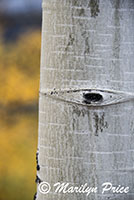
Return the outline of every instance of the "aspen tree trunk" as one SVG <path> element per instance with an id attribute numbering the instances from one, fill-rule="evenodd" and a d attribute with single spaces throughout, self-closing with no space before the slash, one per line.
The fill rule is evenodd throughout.
<path id="1" fill-rule="evenodd" d="M 51 191 L 46 194 L 42 194 L 37 188 L 37 200 L 83 200 L 87 199 L 92 200 L 134 200 L 134 114 L 134 22 L 134 0 L 129 0 L 43 0 L 43 16 L 42 39 L 40 87 L 39 112 L 39 117 L 38 162 L 37 183 L 48 182 L 51 186 Z M 55 193 L 53 185 L 58 182 L 63 183 L 70 183 L 70 186 L 80 186 L 87 183 L 89 187 L 97 187 L 97 193 L 92 193 L 88 195 L 81 193 Z M 110 190 L 102 194 L 102 183 L 109 182 L 115 186 L 120 186 L 129 187 L 129 192 L 118 193 Z"/>

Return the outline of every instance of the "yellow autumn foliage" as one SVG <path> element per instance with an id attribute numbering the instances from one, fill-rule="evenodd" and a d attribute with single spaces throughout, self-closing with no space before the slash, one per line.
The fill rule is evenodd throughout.
<path id="1" fill-rule="evenodd" d="M 15 43 L 11 44 L 3 45 L 1 41 L 0 48 L 0 75 L 1 73 L 0 80 L 0 104 L 2 104 L 6 105 L 9 103 L 15 102 L 24 103 L 28 103 L 32 101 L 37 101 L 38 96 L 39 80 L 40 58 L 40 48 L 41 44 L 40 39 L 40 31 L 32 31 L 28 33 L 27 33 L 19 38 Z"/>
<path id="2" fill-rule="evenodd" d="M 0 144 L 2 152 L 0 159 L 0 175 L 1 173 L 0 180 L 0 200 L 9 199 L 13 200 L 24 199 L 28 200 L 32 198 L 35 192 L 35 182 L 34 182 L 36 175 L 36 164 L 35 160 L 37 141 L 37 117 L 35 113 L 31 113 L 27 114 L 17 114 L 8 116 L 8 121 L 0 120 L 1 125 L 0 128 Z"/>
<path id="3" fill-rule="evenodd" d="M 37 125 L 38 121 L 37 114 L 37 109 L 39 81 L 40 59 L 40 50 L 41 42 L 40 31 L 36 30 L 32 30 L 24 34 L 18 39 L 14 42 L 10 43 L 5 43 L 0 40 L 0 146 L 2 152 L 0 158 L 0 200 L 4 200 L 8 199 L 13 200 L 27 200 L 32 199 L 36 189 L 36 186 L 34 182 L 36 175 L 36 161 L 35 157 L 37 144 Z"/>

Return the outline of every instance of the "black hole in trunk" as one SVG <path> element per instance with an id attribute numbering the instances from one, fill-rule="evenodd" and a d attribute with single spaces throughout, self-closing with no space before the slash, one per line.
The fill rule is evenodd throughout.
<path id="1" fill-rule="evenodd" d="M 103 100 L 103 96 L 101 94 L 97 93 L 84 93 L 83 95 L 84 99 L 84 103 L 89 104 L 93 102 L 97 102 L 96 103 Z"/>

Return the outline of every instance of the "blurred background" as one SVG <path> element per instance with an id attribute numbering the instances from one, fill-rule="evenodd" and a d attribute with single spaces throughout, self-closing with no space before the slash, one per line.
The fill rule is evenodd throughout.
<path id="1" fill-rule="evenodd" d="M 40 60 L 41 32 L 41 0 L 0 0 L 0 145 L 1 149 L 0 162 L 0 200 L 28 200 L 33 199 L 34 194 L 36 191 L 35 176 L 36 178 L 36 159 L 38 124 L 38 98 L 39 82 Z"/>

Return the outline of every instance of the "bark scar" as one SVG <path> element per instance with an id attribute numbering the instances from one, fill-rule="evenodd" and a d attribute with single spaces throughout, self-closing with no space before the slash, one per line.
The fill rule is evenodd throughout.
<path id="1" fill-rule="evenodd" d="M 94 17 L 98 16 L 99 11 L 100 13 L 99 4 L 99 0 L 90 0 L 89 5 L 89 6 L 91 10 L 91 17 L 92 17 L 96 18 Z"/>
<path id="2" fill-rule="evenodd" d="M 36 166 L 38 172 L 40 169 L 38 158 L 39 154 L 39 151 L 37 149 L 36 158 L 36 163 L 37 165 Z"/>
<path id="3" fill-rule="evenodd" d="M 37 191 L 34 195 L 33 200 L 36 200 L 37 196 Z"/>
<path id="4" fill-rule="evenodd" d="M 39 176 L 36 175 L 36 177 L 35 182 L 40 184 L 42 181 L 39 177 Z"/>
<path id="5" fill-rule="evenodd" d="M 96 107 L 108 106 L 110 105 L 122 103 L 134 100 L 134 94 L 132 93 L 122 92 L 113 90 L 97 89 L 87 88 L 83 88 L 81 89 L 68 89 L 56 90 L 56 89 L 48 91 L 40 91 L 40 95 L 43 96 L 41 95 L 60 101 L 67 102 L 73 104 L 78 104 L 83 106 Z"/>

